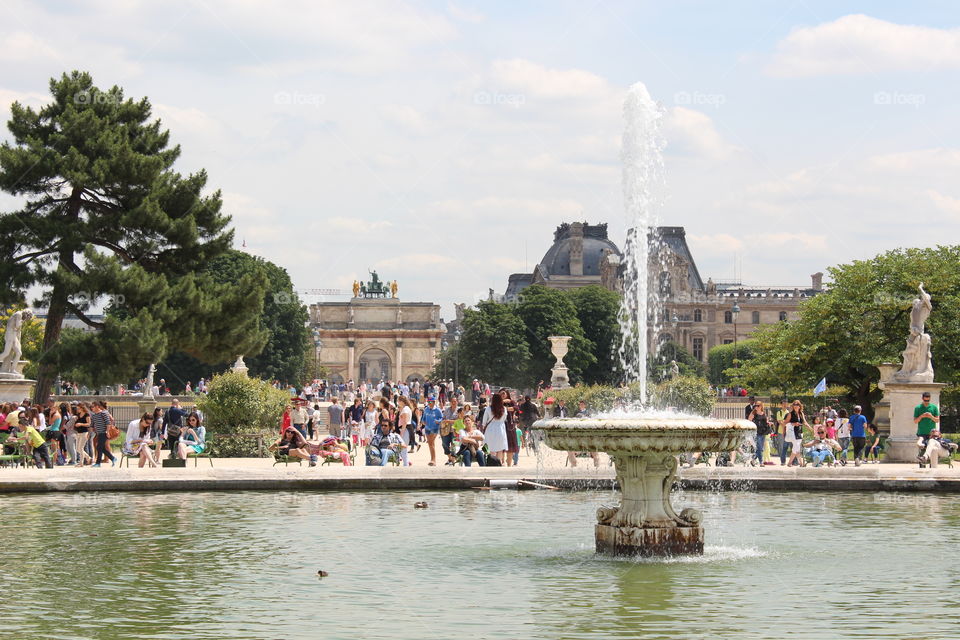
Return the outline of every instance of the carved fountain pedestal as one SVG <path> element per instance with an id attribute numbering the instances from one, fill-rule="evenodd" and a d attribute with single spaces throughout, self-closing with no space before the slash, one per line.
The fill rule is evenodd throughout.
<path id="1" fill-rule="evenodd" d="M 678 465 L 676 456 L 685 451 L 728 451 L 736 449 L 747 434 L 755 431 L 755 424 L 744 420 L 716 420 L 705 418 L 638 417 L 634 418 L 571 418 L 540 420 L 533 427 L 542 430 L 548 446 L 558 450 L 607 452 L 614 462 L 623 500 L 616 506 L 603 506 L 598 509 L 595 531 L 597 552 L 620 555 L 658 556 L 699 554 L 703 553 L 704 533 L 700 511 L 690 508 L 675 513 L 670 501 L 670 493 Z"/>

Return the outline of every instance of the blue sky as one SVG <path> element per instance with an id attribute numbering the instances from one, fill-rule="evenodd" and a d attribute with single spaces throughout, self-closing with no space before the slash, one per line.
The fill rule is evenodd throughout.
<path id="1" fill-rule="evenodd" d="M 297 2 L 263 3 L 236 1 L 35 3 L 11 1 L 0 6 L 0 118 L 7 119 L 9 102 L 44 103 L 49 77 L 74 68 L 89 70 L 100 86 L 121 85 L 131 97 L 148 96 L 183 151 L 180 170 L 207 169 L 249 250 L 287 268 L 299 288 L 341 288 L 376 267 L 384 278 L 399 280 L 402 299 L 439 301 L 449 317 L 452 302 L 473 302 L 491 287 L 502 292 L 509 273 L 531 269 L 548 247 L 556 224 L 577 219 L 609 222 L 616 242 L 624 233 L 619 161 L 621 103 L 627 86 L 641 80 L 666 110 L 668 196 L 660 222 L 685 227 L 703 276 L 731 279 L 736 258 L 745 283 L 800 286 L 827 266 L 894 248 L 954 242 L 960 226 L 960 132 L 956 114 L 960 60 L 960 11 L 953 3 L 747 2 Z M 0 196 L 0 208 L 13 208 L 13 199 Z"/>

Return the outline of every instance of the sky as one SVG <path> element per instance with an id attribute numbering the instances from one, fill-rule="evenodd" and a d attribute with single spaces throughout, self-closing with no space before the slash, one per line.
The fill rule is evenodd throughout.
<path id="1" fill-rule="evenodd" d="M 183 152 L 176 168 L 184 174 L 206 168 L 211 188 L 220 188 L 240 246 L 287 269 L 298 289 L 348 289 L 375 268 L 383 280 L 398 280 L 401 300 L 438 302 L 449 319 L 454 302 L 476 303 L 491 288 L 502 294 L 510 273 L 531 271 L 549 247 L 556 225 L 577 220 L 609 223 L 611 238 L 621 246 L 625 232 L 620 163 L 623 95 L 631 84 L 642 81 L 664 110 L 666 198 L 659 216 L 661 224 L 684 226 L 702 277 L 756 285 L 805 286 L 813 272 L 895 248 L 955 243 L 960 226 L 960 122 L 955 115 L 960 91 L 960 9 L 952 2 L 525 2 L 406 2 L 295 0 L 272 3 L 234 0 L 43 2 L 4 1 L 0 8 L 0 120 L 6 123 L 13 100 L 38 107 L 49 100 L 48 79 L 74 69 L 89 71 L 102 89 L 119 84 L 130 98 L 146 97 Z M 12 210 L 18 202 L 3 194 L 0 210 Z"/>

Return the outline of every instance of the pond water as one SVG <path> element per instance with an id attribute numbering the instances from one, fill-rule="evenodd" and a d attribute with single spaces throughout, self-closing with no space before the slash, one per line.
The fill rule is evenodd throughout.
<path id="1" fill-rule="evenodd" d="M 565 638 L 957 638 L 954 596 L 960 592 L 951 554 L 960 528 L 960 506 L 954 498 L 896 494 L 687 492 L 673 500 L 676 505 L 700 507 L 704 511 L 708 545 L 703 558 L 668 561 L 634 561 L 594 556 L 592 523 L 596 506 L 615 497 L 604 492 L 268 492 L 129 494 L 86 493 L 0 496 L 0 567 L 4 585 L 0 637 L 19 638 L 479 638 L 542 639 Z M 429 509 L 413 509 L 416 501 L 427 501 Z M 330 573 L 319 580 L 318 568 Z"/>

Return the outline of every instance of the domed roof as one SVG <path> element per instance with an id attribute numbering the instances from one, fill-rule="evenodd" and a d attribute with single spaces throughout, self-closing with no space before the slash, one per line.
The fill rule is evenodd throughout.
<path id="1" fill-rule="evenodd" d="M 593 225 L 584 224 L 582 242 L 583 276 L 601 276 L 600 265 L 606 250 L 618 255 L 622 254 L 617 246 L 607 238 L 607 224 Z M 571 275 L 570 264 L 571 247 L 576 242 L 581 242 L 580 238 L 574 236 L 571 232 L 571 225 L 564 223 L 558 227 L 555 233 L 555 240 L 553 244 L 541 260 L 540 264 L 549 275 L 560 275 L 567 276 Z"/>

